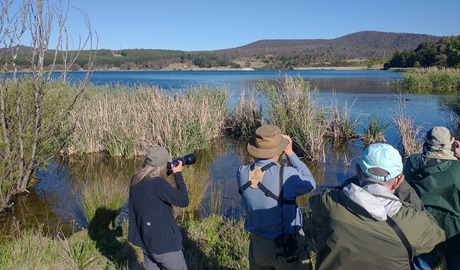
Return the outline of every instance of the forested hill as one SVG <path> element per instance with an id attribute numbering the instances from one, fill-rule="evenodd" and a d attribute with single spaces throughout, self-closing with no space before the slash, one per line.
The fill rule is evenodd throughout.
<path id="1" fill-rule="evenodd" d="M 406 49 L 414 49 L 420 44 L 424 42 L 435 42 L 439 40 L 440 36 L 435 36 L 423 34 L 401 33 L 396 33 L 372 31 L 363 31 L 332 39 L 313 39 L 291 40 L 261 40 L 240 47 L 229 49 L 215 51 L 221 53 L 227 53 L 235 57 L 248 56 L 259 54 L 275 53 L 276 54 L 290 54 L 294 53 L 319 55 L 324 54 L 331 56 L 340 56 L 348 58 L 353 58 L 364 57 L 368 58 L 375 57 L 390 57 L 396 51 L 402 51 Z"/>
<path id="2" fill-rule="evenodd" d="M 332 39 L 278 40 L 261 40 L 235 48 L 210 51 L 189 51 L 146 49 L 123 49 L 114 51 L 105 49 L 98 49 L 95 64 L 96 70 L 160 70 L 208 68 L 210 69 L 223 68 L 239 69 L 243 68 L 258 69 L 281 69 L 311 67 L 326 67 L 355 66 L 373 68 L 383 68 L 384 64 L 396 51 L 413 50 L 423 43 L 433 43 L 439 41 L 442 37 L 421 34 L 380 32 L 372 31 L 363 31 Z M 19 54 L 15 62 L 17 69 L 29 69 L 32 55 L 30 48 L 21 46 L 19 50 Z M 80 70 L 86 67 L 91 51 L 80 51 L 77 60 L 71 65 L 71 70 Z M 54 64 L 54 51 L 50 50 L 45 56 L 45 66 L 56 69 L 62 69 L 65 63 L 59 57 Z M 0 61 L 7 64 L 7 69 L 12 69 L 9 49 L 0 49 Z"/>

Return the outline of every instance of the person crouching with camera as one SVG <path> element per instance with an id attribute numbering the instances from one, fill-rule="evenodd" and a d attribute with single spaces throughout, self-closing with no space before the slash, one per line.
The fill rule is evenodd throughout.
<path id="1" fill-rule="evenodd" d="M 240 166 L 237 172 L 237 181 L 245 213 L 245 229 L 250 232 L 249 263 L 249 269 L 309 269 L 309 255 L 305 247 L 305 237 L 302 228 L 302 215 L 296 203 L 296 197 L 312 192 L 316 187 L 316 183 L 309 169 L 298 157 L 293 151 L 291 138 L 287 135 L 282 135 L 279 127 L 272 125 L 264 125 L 257 129 L 254 136 L 247 145 L 247 152 L 256 159 L 253 164 Z M 286 167 L 278 162 L 283 154 L 287 156 L 291 165 Z"/>
<path id="2" fill-rule="evenodd" d="M 129 219 L 128 240 L 135 245 L 143 249 L 145 269 L 169 269 L 186 270 L 187 268 L 182 248 L 182 235 L 176 222 L 173 215 L 172 206 L 185 207 L 189 205 L 189 199 L 186 186 L 182 174 L 183 165 L 181 160 L 174 164 L 166 149 L 160 146 L 156 146 L 149 149 L 142 165 L 137 170 L 132 177 L 130 185 L 129 198 Z M 174 187 L 166 180 L 167 176 L 168 167 L 170 167 L 176 183 L 176 187 Z"/>

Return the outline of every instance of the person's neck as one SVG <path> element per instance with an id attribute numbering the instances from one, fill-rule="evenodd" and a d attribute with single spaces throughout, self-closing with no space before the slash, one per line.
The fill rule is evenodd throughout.
<path id="1" fill-rule="evenodd" d="M 278 162 L 279 160 L 280 154 L 277 154 L 277 155 L 267 160 L 269 160 L 274 162 Z"/>

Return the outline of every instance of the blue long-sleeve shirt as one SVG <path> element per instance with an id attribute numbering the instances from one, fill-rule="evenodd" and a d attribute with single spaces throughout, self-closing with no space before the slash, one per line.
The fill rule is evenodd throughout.
<path id="1" fill-rule="evenodd" d="M 249 187 L 242 193 L 242 204 L 245 211 L 245 229 L 251 233 L 267 238 L 273 239 L 283 233 L 283 226 L 281 222 L 284 221 L 284 234 L 299 232 L 302 227 L 302 222 L 301 213 L 296 204 L 285 204 L 281 207 L 279 203 L 272 198 L 267 196 L 258 188 L 253 188 Z M 300 160 L 296 154 L 289 155 L 289 160 L 292 166 L 284 167 L 283 178 L 283 196 L 285 200 L 294 200 L 299 196 L 306 194 L 312 191 L 316 188 L 316 183 L 308 167 Z M 279 172 L 281 167 L 277 162 L 275 165 L 266 170 L 262 182 L 265 187 L 277 196 L 279 196 L 280 192 Z M 237 181 L 239 187 L 245 184 L 249 179 L 250 165 L 244 165 L 239 168 L 237 172 Z M 262 167 L 273 161 L 258 158 L 255 162 L 255 166 Z"/>
<path id="2" fill-rule="evenodd" d="M 176 183 L 176 187 L 171 186 L 166 180 L 160 177 L 156 177 L 152 179 L 145 179 L 130 188 L 129 201 L 129 219 L 128 240 L 135 245 L 141 247 L 151 254 L 160 254 L 182 250 L 182 235 L 174 218 L 171 206 L 186 207 L 189 203 L 189 199 L 186 186 L 181 172 L 176 172 L 174 176 Z"/>

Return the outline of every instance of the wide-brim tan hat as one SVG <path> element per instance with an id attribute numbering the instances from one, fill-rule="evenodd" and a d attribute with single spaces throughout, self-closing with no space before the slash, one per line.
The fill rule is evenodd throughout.
<path id="1" fill-rule="evenodd" d="M 256 131 L 255 135 L 251 138 L 247 146 L 247 150 L 250 155 L 256 158 L 265 159 L 271 158 L 282 152 L 285 147 L 289 144 L 289 141 L 281 135 L 281 131 L 278 126 L 272 125 L 266 125 L 259 127 Z"/>

